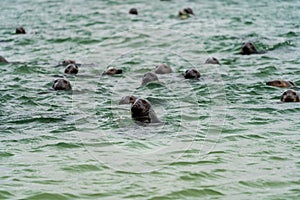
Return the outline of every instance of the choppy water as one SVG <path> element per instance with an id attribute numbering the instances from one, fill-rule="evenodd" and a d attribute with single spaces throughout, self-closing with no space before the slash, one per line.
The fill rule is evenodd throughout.
<path id="1" fill-rule="evenodd" d="M 0 55 L 15 64 L 1 64 L 0 151 L 0 199 L 236 199 L 299 199 L 300 168 L 299 103 L 279 104 L 280 95 L 284 90 L 264 85 L 266 81 L 277 79 L 294 80 L 299 86 L 300 42 L 300 1 L 245 1 L 230 0 L 182 1 L 178 0 L 168 1 L 123 1 L 39 0 L 34 2 L 27 0 L 1 0 Z M 118 105 L 119 98 L 131 94 L 145 98 L 151 102 L 160 119 L 167 123 L 162 126 L 137 126 L 131 119 L 128 105 Z M 78 75 L 68 77 L 73 87 L 73 92 L 52 92 L 48 90 L 56 78 L 63 75 L 64 67 L 53 67 L 64 59 L 73 59 L 82 64 Z M 168 63 L 175 72 L 168 75 L 159 75 L 160 82 L 141 87 L 141 78 L 144 73 L 153 69 L 155 65 L 163 62 Z M 237 54 L 243 41 L 253 41 L 260 50 L 267 50 L 266 54 L 243 56 Z M 197 68 L 203 76 L 200 82 L 184 80 L 182 74 L 187 68 Z M 178 11 L 186 7 L 192 7 L 196 15 L 186 20 L 181 20 L 176 17 Z M 100 76 L 109 65 L 123 69 L 124 73 L 115 77 Z M 216 56 L 223 63 L 219 66 L 202 64 L 210 56 Z M 28 35 L 13 35 L 16 26 L 24 26 Z M 131 7 L 139 8 L 139 16 L 127 15 Z"/>

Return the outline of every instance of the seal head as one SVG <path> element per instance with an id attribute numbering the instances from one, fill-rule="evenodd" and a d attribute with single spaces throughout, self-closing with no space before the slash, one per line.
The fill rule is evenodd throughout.
<path id="1" fill-rule="evenodd" d="M 282 95 L 281 98 L 281 102 L 299 102 L 299 97 L 296 91 L 289 89 L 290 90 L 286 90 Z"/>
<path id="2" fill-rule="evenodd" d="M 69 60 L 63 60 L 62 63 L 63 66 L 69 66 L 67 65 L 72 64 L 76 65 L 76 62 L 73 60 L 67 59 Z"/>
<path id="3" fill-rule="evenodd" d="M 198 70 L 194 69 L 189 69 L 185 71 L 184 75 L 185 79 L 198 79 L 200 78 L 200 74 Z"/>
<path id="4" fill-rule="evenodd" d="M 218 59 L 214 57 L 209 57 L 205 62 L 205 64 L 219 64 L 220 66 L 220 63 Z"/>
<path id="5" fill-rule="evenodd" d="M 70 83 L 67 79 L 61 78 L 56 80 L 55 80 L 52 87 L 55 90 L 71 90 L 72 88 Z"/>
<path id="6" fill-rule="evenodd" d="M 136 101 L 137 97 L 136 97 L 132 95 L 133 96 L 128 96 L 122 97 L 122 98 L 119 103 L 120 104 L 132 104 Z"/>
<path id="7" fill-rule="evenodd" d="M 155 71 L 153 71 L 157 74 L 164 74 L 171 73 L 173 72 L 171 68 L 167 64 L 163 63 L 164 64 L 157 65 Z"/>
<path id="8" fill-rule="evenodd" d="M 0 56 L 0 63 L 9 63 L 4 57 Z"/>
<path id="9" fill-rule="evenodd" d="M 156 74 L 152 72 L 146 72 L 148 73 L 144 74 L 142 81 L 142 85 L 145 85 L 150 82 L 157 81 L 158 81 L 158 78 Z"/>
<path id="10" fill-rule="evenodd" d="M 113 67 L 109 67 L 104 73 L 103 71 L 103 75 L 109 75 L 122 74 L 123 70 L 122 72 L 122 69 L 117 69 Z"/>
<path id="11" fill-rule="evenodd" d="M 70 64 L 65 68 L 64 73 L 69 74 L 70 74 L 74 75 L 78 73 L 79 69 L 77 65 L 73 64 Z"/>
<path id="12" fill-rule="evenodd" d="M 136 8 L 132 8 L 129 10 L 129 14 L 136 15 L 138 15 L 138 12 Z"/>
<path id="13" fill-rule="evenodd" d="M 134 120 L 139 122 L 146 123 L 161 123 L 161 121 L 157 118 L 156 114 L 152 108 L 151 104 L 147 100 L 138 98 L 138 99 L 134 100 L 136 101 L 132 104 L 131 109 L 131 115 Z"/>
<path id="14" fill-rule="evenodd" d="M 18 34 L 26 34 L 26 32 L 24 28 L 23 27 L 20 27 L 16 28 L 16 29 L 15 33 Z"/>
<path id="15" fill-rule="evenodd" d="M 295 83 L 291 81 L 278 80 L 274 80 L 272 81 L 266 82 L 266 85 L 272 86 L 285 88 L 296 87 L 296 84 Z"/>
<path id="16" fill-rule="evenodd" d="M 247 43 L 243 43 L 240 53 L 240 54 L 244 55 L 257 54 L 262 54 L 266 52 L 262 51 L 257 51 L 256 47 L 255 46 L 252 42 L 245 42 Z"/>
<path id="17" fill-rule="evenodd" d="M 190 8 L 184 8 L 183 10 L 179 11 L 178 15 L 181 19 L 185 19 L 189 17 L 191 16 L 189 15 L 194 15 L 193 10 Z"/>

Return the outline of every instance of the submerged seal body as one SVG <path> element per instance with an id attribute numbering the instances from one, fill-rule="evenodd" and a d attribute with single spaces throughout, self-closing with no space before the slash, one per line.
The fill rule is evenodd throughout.
<path id="1" fill-rule="evenodd" d="M 0 63 L 9 63 L 4 57 L 0 56 Z"/>
<path id="2" fill-rule="evenodd" d="M 71 90 L 72 88 L 70 83 L 67 79 L 61 78 L 60 79 L 56 79 L 53 84 L 52 88 L 55 90 Z"/>
<path id="3" fill-rule="evenodd" d="M 68 74 L 72 74 L 73 75 L 78 73 L 79 69 L 77 65 L 73 64 L 70 64 L 65 68 L 64 73 Z"/>
<path id="4" fill-rule="evenodd" d="M 171 73 L 173 72 L 169 65 L 168 65 L 164 63 L 163 64 L 157 65 L 155 71 L 153 71 L 157 74 L 164 74 Z"/>
<path id="5" fill-rule="evenodd" d="M 149 73 L 144 74 L 142 81 L 142 85 L 144 85 L 150 82 L 157 81 L 158 81 L 158 78 L 156 74 L 152 72 L 147 72 Z"/>
<path id="6" fill-rule="evenodd" d="M 220 63 L 218 59 L 214 57 L 209 57 L 205 62 L 205 64 L 219 64 L 220 66 Z"/>
<path id="7" fill-rule="evenodd" d="M 20 27 L 16 28 L 16 29 L 15 33 L 18 34 L 26 34 L 26 32 L 24 28 L 23 27 Z"/>
<path id="8" fill-rule="evenodd" d="M 103 75 L 109 75 L 122 74 L 123 70 L 122 72 L 122 69 L 117 69 L 114 67 L 109 67 L 104 73 L 103 71 Z"/>
<path id="9" fill-rule="evenodd" d="M 198 79 L 200 78 L 200 74 L 198 70 L 194 69 L 189 69 L 185 71 L 184 75 L 185 79 Z"/>
<path id="10" fill-rule="evenodd" d="M 129 10 L 129 14 L 138 15 L 138 12 L 136 8 L 132 8 Z"/>
<path id="11" fill-rule="evenodd" d="M 147 123 L 163 123 L 157 117 L 155 112 L 152 107 L 149 101 L 146 101 L 148 100 L 138 98 L 138 99 L 134 100 L 136 101 L 132 104 L 131 109 L 131 115 L 134 120 L 138 122 Z"/>
<path id="12" fill-rule="evenodd" d="M 281 96 L 281 102 L 299 102 L 299 97 L 296 91 L 289 89 L 290 90 L 286 90 Z"/>
<path id="13" fill-rule="evenodd" d="M 266 83 L 266 85 L 278 87 L 287 88 L 292 87 L 296 87 L 296 84 L 295 83 L 291 81 L 277 80 L 272 80 L 274 81 L 270 81 Z"/>

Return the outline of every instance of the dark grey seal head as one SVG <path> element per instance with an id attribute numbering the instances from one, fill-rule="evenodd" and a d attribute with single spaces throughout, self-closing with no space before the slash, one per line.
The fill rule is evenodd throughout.
<path id="1" fill-rule="evenodd" d="M 281 96 L 281 102 L 299 102 L 299 97 L 297 92 L 293 90 L 289 89 L 290 90 L 286 90 Z"/>
<path id="2" fill-rule="evenodd" d="M 134 100 L 136 101 L 132 104 L 131 109 L 131 113 L 132 119 L 133 119 L 138 122 L 147 123 L 163 123 L 157 117 L 155 112 L 152 107 L 149 101 L 146 101 L 148 100 L 138 98 L 138 99 Z"/>
<path id="3" fill-rule="evenodd" d="M 288 88 L 292 87 L 296 87 L 296 84 L 295 83 L 291 81 L 278 80 L 274 80 L 272 81 L 266 82 L 266 85 L 277 87 Z"/>
<path id="4" fill-rule="evenodd" d="M 52 88 L 55 90 L 71 90 L 72 88 L 70 83 L 67 79 L 61 78 L 60 79 L 56 79 L 53 84 Z"/>
<path id="5" fill-rule="evenodd" d="M 77 65 L 75 64 L 77 63 L 73 60 L 67 59 L 69 60 L 63 60 L 62 63 L 63 66 L 67 66 L 71 64 Z"/>
<path id="6" fill-rule="evenodd" d="M 220 63 L 218 59 L 214 57 L 209 57 L 205 62 L 205 64 L 219 64 L 220 66 Z"/>
<path id="7" fill-rule="evenodd" d="M 136 8 L 132 8 L 129 10 L 129 14 L 136 15 L 138 15 L 138 10 Z"/>
<path id="8" fill-rule="evenodd" d="M 164 74 L 171 73 L 173 72 L 170 66 L 165 63 L 162 64 L 158 65 L 157 65 L 154 71 L 156 74 Z"/>
<path id="9" fill-rule="evenodd" d="M 65 68 L 64 73 L 74 75 L 78 73 L 79 69 L 77 65 L 73 64 L 70 64 Z"/>
<path id="10" fill-rule="evenodd" d="M 148 73 L 144 74 L 142 81 L 142 85 L 144 85 L 150 82 L 157 81 L 158 81 L 158 78 L 156 74 L 152 72 L 146 72 Z"/>
<path id="11" fill-rule="evenodd" d="M 136 100 L 138 98 L 132 95 L 130 96 L 128 96 L 122 97 L 119 103 L 120 104 L 133 104 Z"/>
<path id="12" fill-rule="evenodd" d="M 103 71 L 103 75 L 109 75 L 122 74 L 123 73 L 122 69 L 117 69 L 114 67 L 109 67 L 104 73 Z"/>
<path id="13" fill-rule="evenodd" d="M 9 63 L 4 57 L 0 56 L 0 63 Z"/>
<path id="14" fill-rule="evenodd" d="M 262 54 L 266 52 L 262 51 L 257 51 L 256 47 L 255 46 L 252 42 L 247 42 L 243 43 L 243 44 L 241 48 L 240 54 L 244 55 L 257 54 Z"/>
<path id="15" fill-rule="evenodd" d="M 18 34 L 26 34 L 26 32 L 24 28 L 23 27 L 20 27 L 16 28 L 16 29 L 15 33 Z"/>
<path id="16" fill-rule="evenodd" d="M 191 16 L 189 15 L 194 15 L 194 13 L 192 9 L 190 8 L 184 8 L 183 10 L 179 11 L 178 15 L 181 19 L 185 19 L 189 17 Z"/>
<path id="17" fill-rule="evenodd" d="M 194 69 L 189 69 L 185 71 L 184 75 L 185 79 L 198 79 L 200 78 L 200 74 L 198 70 Z"/>

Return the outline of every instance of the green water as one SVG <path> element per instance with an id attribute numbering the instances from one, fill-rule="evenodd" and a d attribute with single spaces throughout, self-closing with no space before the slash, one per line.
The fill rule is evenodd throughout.
<path id="1" fill-rule="evenodd" d="M 0 107 L 0 199 L 220 199 L 300 199 L 300 168 L 299 103 L 278 103 L 284 89 L 266 86 L 265 82 L 275 79 L 294 80 L 299 86 L 300 42 L 300 4 L 298 0 L 282 1 L 239 1 L 235 0 L 173 1 L 146 0 L 126 1 L 36 0 L 2 0 L 0 19 L 0 55 L 14 64 L 1 64 Z M 132 94 L 149 100 L 158 116 L 165 124 L 161 126 L 138 126 L 131 119 L 129 105 L 117 105 L 121 97 Z M 73 59 L 82 64 L 77 76 L 67 76 L 73 87 L 73 92 L 48 91 L 56 77 L 63 75 L 64 67 L 54 67 L 64 59 Z M 141 87 L 141 80 L 144 73 L 153 70 L 156 65 L 163 62 L 168 63 L 173 68 L 174 74 L 159 75 L 160 82 Z M 243 41 L 253 41 L 259 50 L 267 50 L 265 54 L 242 56 L 237 54 Z M 182 73 L 189 68 L 197 68 L 202 76 L 201 81 L 184 80 Z M 182 21 L 176 17 L 179 10 L 186 7 L 193 8 L 195 16 Z M 109 66 L 115 66 L 124 70 L 122 75 L 111 77 L 100 75 Z M 222 65 L 203 65 L 208 56 L 216 56 Z M 23 25 L 28 35 L 14 35 L 14 29 Z M 138 16 L 128 15 L 128 9 L 135 7 L 140 11 Z"/>

